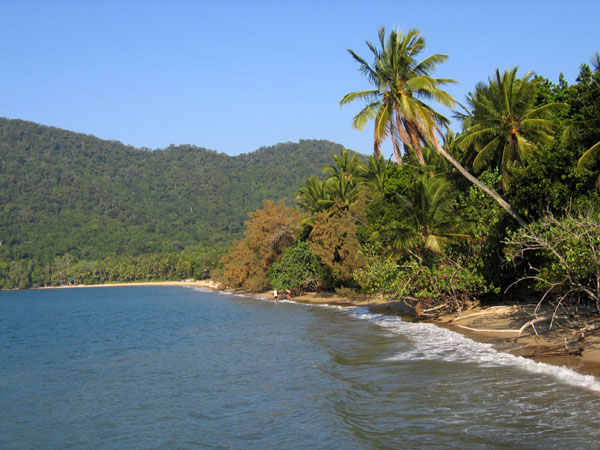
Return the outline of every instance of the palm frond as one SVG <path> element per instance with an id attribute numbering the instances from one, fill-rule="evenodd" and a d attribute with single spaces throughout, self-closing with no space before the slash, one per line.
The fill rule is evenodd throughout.
<path id="1" fill-rule="evenodd" d="M 500 137 L 496 137 L 488 142 L 484 147 L 479 150 L 477 155 L 473 161 L 473 169 L 477 172 L 479 172 L 486 168 L 492 159 L 493 159 L 497 149 L 501 142 Z"/>
<path id="2" fill-rule="evenodd" d="M 596 163 L 600 160 L 600 141 L 588 149 L 582 155 L 579 159 L 577 165 L 577 170 L 582 170 L 585 168 L 590 168 Z"/>
<path id="3" fill-rule="evenodd" d="M 372 90 L 359 91 L 346 94 L 339 103 L 340 107 L 356 100 L 365 100 L 369 102 L 373 102 L 374 100 L 378 100 L 379 94 L 379 90 L 374 89 Z"/>
<path id="4" fill-rule="evenodd" d="M 522 115 L 523 119 L 532 118 L 541 118 L 546 117 L 559 111 L 569 107 L 569 105 L 565 103 L 556 102 L 541 106 L 537 108 L 533 108 L 529 110 Z"/>
<path id="5" fill-rule="evenodd" d="M 365 107 L 358 113 L 353 117 L 352 124 L 353 128 L 358 130 L 362 130 L 368 121 L 373 120 L 378 114 L 378 109 L 382 106 L 378 103 L 371 103 Z"/>

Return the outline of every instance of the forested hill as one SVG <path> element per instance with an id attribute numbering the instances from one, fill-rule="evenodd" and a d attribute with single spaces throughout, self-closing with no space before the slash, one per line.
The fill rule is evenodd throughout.
<path id="1" fill-rule="evenodd" d="M 35 259 L 42 262 L 67 252 L 77 259 L 97 259 L 113 254 L 131 254 L 171 252 L 194 244 L 227 242 L 240 235 L 248 213 L 260 207 L 263 199 L 288 198 L 292 203 L 296 191 L 308 176 L 319 173 L 322 167 L 331 162 L 331 154 L 340 152 L 341 146 L 328 141 L 306 140 L 261 148 L 254 152 L 233 157 L 191 145 L 171 146 L 162 150 L 137 149 L 115 141 L 102 140 L 95 137 L 19 120 L 0 119 L 0 260 Z"/>

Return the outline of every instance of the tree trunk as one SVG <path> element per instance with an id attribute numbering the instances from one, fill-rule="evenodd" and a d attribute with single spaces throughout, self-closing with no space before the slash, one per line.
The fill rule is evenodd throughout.
<path id="1" fill-rule="evenodd" d="M 398 165 L 400 166 L 403 164 L 401 152 L 398 144 L 394 134 L 394 126 L 392 121 L 390 124 L 390 134 L 392 142 L 394 155 Z"/>
<path id="2" fill-rule="evenodd" d="M 375 121 L 374 134 L 374 145 L 373 149 L 375 158 L 379 159 L 381 155 L 380 148 L 381 139 L 380 138 L 377 133 L 378 125 L 378 120 L 376 117 Z"/>
<path id="3" fill-rule="evenodd" d="M 425 162 L 422 151 L 420 140 L 418 127 L 412 122 L 405 120 L 402 122 L 404 123 L 411 142 L 411 146 L 416 157 L 418 161 L 421 166 L 425 166 Z"/>
<path id="4" fill-rule="evenodd" d="M 450 162 L 462 175 L 483 191 L 489 195 L 512 217 L 523 227 L 527 227 L 529 226 L 528 222 L 513 209 L 511 205 L 494 190 L 483 183 L 477 178 L 470 173 L 441 146 L 435 136 L 432 135 L 432 141 L 437 152 Z"/>

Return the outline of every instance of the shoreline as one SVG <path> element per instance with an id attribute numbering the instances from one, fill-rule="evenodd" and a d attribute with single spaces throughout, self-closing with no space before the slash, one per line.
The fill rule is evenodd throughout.
<path id="1" fill-rule="evenodd" d="M 181 281 L 159 281 L 137 282 L 124 282 L 100 284 L 84 285 L 70 285 L 48 286 L 33 288 L 32 290 L 63 289 L 92 288 L 118 287 L 139 286 L 187 286 L 207 288 L 214 290 L 218 290 L 218 283 L 216 283 L 211 280 L 183 280 Z"/>
<path id="2" fill-rule="evenodd" d="M 449 315 L 426 321 L 441 327 L 449 329 L 475 341 L 491 344 L 496 350 L 524 357 L 533 351 L 562 344 L 572 336 L 568 331 L 543 332 L 538 325 L 538 337 L 530 327 L 515 343 L 519 328 L 526 322 L 524 306 L 504 305 L 498 306 L 478 307 L 472 310 L 465 311 L 461 314 Z M 600 335 L 589 335 L 585 341 L 577 344 L 577 348 L 583 348 L 582 356 L 568 355 L 549 356 L 533 359 L 536 361 L 557 366 L 565 366 L 583 375 L 591 375 L 600 380 Z M 318 293 L 307 293 L 291 298 L 294 302 L 314 305 L 351 306 L 362 306 L 377 314 L 400 316 L 399 311 L 395 303 L 376 298 L 358 301 L 352 301 L 334 293 L 320 292 Z M 240 290 L 221 289 L 218 283 L 211 280 L 184 280 L 180 281 L 164 281 L 55 286 L 43 287 L 36 289 L 60 289 L 140 286 L 185 286 L 239 294 L 251 297 L 259 297 L 272 299 L 272 291 L 252 292 Z"/>

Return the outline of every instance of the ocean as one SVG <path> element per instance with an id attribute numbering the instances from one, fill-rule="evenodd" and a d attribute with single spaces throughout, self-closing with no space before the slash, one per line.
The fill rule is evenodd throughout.
<path id="1" fill-rule="evenodd" d="M 429 324 L 404 322 L 395 317 L 370 314 L 366 309 L 306 305 L 206 291 L 194 288 L 142 286 L 0 292 L 0 449 L 125 448 L 129 449 L 188 448 L 241 449 L 530 448 L 598 448 L 600 444 L 600 382 L 567 369 L 541 364 L 496 351 L 491 345 L 475 342 L 451 331 Z"/>

